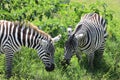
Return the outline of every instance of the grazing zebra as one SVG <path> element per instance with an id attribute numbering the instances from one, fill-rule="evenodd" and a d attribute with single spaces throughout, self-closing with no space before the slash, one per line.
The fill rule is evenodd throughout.
<path id="1" fill-rule="evenodd" d="M 69 64 L 71 58 L 74 54 L 75 52 L 76 54 L 76 58 L 77 56 L 79 60 L 81 58 L 80 53 L 84 52 L 85 53 L 87 54 L 88 60 L 88 64 L 93 70 L 94 65 L 93 67 L 94 55 L 96 54 L 100 54 L 97 56 L 102 56 L 102 55 L 104 51 L 104 45 L 107 37 L 106 26 L 105 26 L 106 24 L 105 19 L 104 19 L 99 15 L 96 13 L 90 13 L 86 14 L 82 17 L 80 21 L 77 25 L 74 31 L 72 33 L 72 29 L 70 28 L 68 28 L 68 39 L 65 43 L 65 50 L 64 59 L 62 64 L 65 65 L 65 64 Z"/>
<path id="2" fill-rule="evenodd" d="M 40 30 L 35 26 L 32 24 L 28 22 L 19 22 L 17 21 L 15 22 L 3 20 L 0 20 L 0 51 L 3 53 L 5 53 L 6 59 L 6 77 L 9 78 L 11 77 L 12 63 L 12 61 L 14 53 L 20 50 L 21 46 L 24 46 L 35 49 L 37 52 L 39 57 L 45 65 L 45 67 L 46 71 L 50 71 L 54 70 L 54 53 L 55 51 L 53 43 L 58 41 L 60 39 L 61 35 L 56 36 L 58 37 L 53 38 L 46 33 Z"/>

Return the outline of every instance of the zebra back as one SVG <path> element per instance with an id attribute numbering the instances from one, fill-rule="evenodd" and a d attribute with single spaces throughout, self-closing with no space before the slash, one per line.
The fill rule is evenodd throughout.
<path id="1" fill-rule="evenodd" d="M 25 28 L 26 27 L 33 29 L 33 30 L 38 32 L 39 34 L 43 35 L 47 38 L 52 40 L 52 37 L 48 34 L 41 30 L 36 26 L 31 23 L 26 21 L 27 22 L 23 22 L 15 21 L 14 24 L 16 25 L 20 24 L 18 25 L 22 25 L 22 26 L 19 27 L 23 27 L 24 24 Z"/>
<path id="2" fill-rule="evenodd" d="M 85 15 L 81 17 L 80 23 L 86 21 L 86 20 L 94 23 L 94 24 L 101 25 L 97 27 L 103 27 L 104 31 L 104 35 L 105 41 L 108 35 L 106 31 L 107 31 L 106 22 L 106 21 L 103 17 L 96 13 L 87 13 L 89 14 L 85 14 Z"/>

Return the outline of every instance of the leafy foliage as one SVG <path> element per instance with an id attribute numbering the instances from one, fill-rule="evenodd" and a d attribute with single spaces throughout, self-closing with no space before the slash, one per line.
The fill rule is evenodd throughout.
<path id="1" fill-rule="evenodd" d="M 49 73 L 44 70 L 44 66 L 35 53 L 37 53 L 33 50 L 24 48 L 17 54 L 15 54 L 14 60 L 13 75 L 11 79 L 12 80 L 20 79 L 22 80 L 26 79 L 45 80 L 79 80 L 87 79 L 91 80 L 104 79 L 112 80 L 120 79 L 119 74 L 120 76 L 120 48 L 119 50 L 120 44 L 120 32 L 119 34 L 120 28 L 120 24 L 119 19 L 115 17 L 116 11 L 110 9 L 106 3 L 99 1 L 94 2 L 96 3 L 87 4 L 89 3 L 76 2 L 68 0 L 0 0 L 0 19 L 3 20 L 7 20 L 14 21 L 19 20 L 17 21 L 22 21 L 26 20 L 31 22 L 47 33 L 48 33 L 53 37 L 59 34 L 62 34 L 62 38 L 60 42 L 54 45 L 56 46 L 55 59 L 56 67 L 55 71 Z M 107 21 L 108 35 L 109 35 L 106 43 L 106 48 L 104 53 L 103 62 L 102 62 L 97 65 L 101 65 L 99 67 L 95 69 L 95 71 L 91 73 L 92 72 L 87 71 L 86 67 L 87 63 L 85 54 L 82 57 L 81 63 L 78 63 L 76 57 L 73 57 L 71 61 L 71 66 L 70 66 L 65 70 L 62 69 L 61 63 L 60 63 L 63 58 L 64 52 L 64 42 L 67 38 L 67 35 L 66 30 L 68 26 L 70 26 L 74 29 L 76 24 L 80 21 L 81 16 L 89 12 L 94 12 L 98 13 L 104 17 Z M 1 79 L 4 79 L 5 74 L 4 63 L 4 55 L 0 54 L 0 75 Z"/>

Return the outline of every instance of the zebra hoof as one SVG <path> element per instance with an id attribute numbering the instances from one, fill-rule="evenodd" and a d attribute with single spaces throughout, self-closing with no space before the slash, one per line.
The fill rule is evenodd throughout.
<path id="1" fill-rule="evenodd" d="M 6 80 L 7 79 L 10 79 L 12 75 L 11 73 L 12 72 L 8 70 L 8 71 L 5 72 L 6 77 L 5 75 Z"/>
<path id="2" fill-rule="evenodd" d="M 10 79 L 12 75 L 11 74 L 7 74 L 6 77 L 6 79 Z"/>
<path id="3" fill-rule="evenodd" d="M 55 66 L 54 64 L 50 64 L 52 65 L 49 67 L 45 67 L 46 71 L 48 71 L 49 72 L 54 70 Z"/>

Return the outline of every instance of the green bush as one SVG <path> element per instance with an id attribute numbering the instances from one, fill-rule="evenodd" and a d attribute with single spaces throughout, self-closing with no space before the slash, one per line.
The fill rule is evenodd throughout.
<path id="1" fill-rule="evenodd" d="M 13 75 L 11 79 L 12 80 L 20 79 L 23 80 L 27 79 L 30 80 L 30 79 L 37 80 L 87 80 L 97 80 L 101 79 L 110 80 L 115 80 L 120 79 L 119 74 L 120 76 L 120 48 L 119 50 L 120 44 L 120 20 L 113 15 L 116 14 L 115 9 L 114 11 L 110 9 L 109 9 L 107 4 L 101 1 L 97 1 L 94 3 L 89 4 L 87 3 L 78 2 L 67 0 L 0 0 L 0 18 L 1 20 L 5 20 L 16 21 L 16 20 L 21 21 L 29 21 L 34 24 L 42 30 L 49 34 L 53 37 L 59 34 L 62 34 L 62 39 L 57 43 L 55 45 L 56 50 L 55 55 L 55 59 L 56 67 L 55 71 L 49 73 L 44 70 L 44 66 L 40 60 L 39 59 L 35 51 L 27 48 L 23 48 L 22 51 L 17 53 L 14 58 Z M 108 35 L 109 35 L 106 43 L 106 47 L 103 59 L 105 60 L 101 63 L 97 65 L 100 65 L 98 70 L 97 68 L 91 75 L 91 72 L 87 71 L 86 67 L 85 67 L 87 64 L 85 55 L 82 56 L 83 58 L 80 64 L 77 61 L 76 57 L 73 57 L 71 61 L 71 66 L 70 66 L 65 70 L 62 69 L 61 63 L 60 63 L 63 58 L 64 52 L 64 43 L 67 38 L 67 33 L 66 29 L 70 26 L 74 29 L 76 25 L 80 20 L 81 16 L 90 12 L 94 12 L 98 13 L 104 17 L 106 19 L 107 23 L 107 28 Z M 4 80 L 5 72 L 4 59 L 4 55 L 0 54 L 0 79 Z"/>

